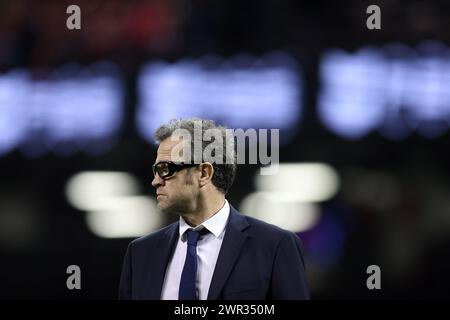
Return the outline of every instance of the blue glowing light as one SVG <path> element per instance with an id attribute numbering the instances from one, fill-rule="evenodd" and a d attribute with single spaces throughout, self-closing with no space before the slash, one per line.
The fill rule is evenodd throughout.
<path id="1" fill-rule="evenodd" d="M 383 48 L 365 47 L 353 54 L 337 50 L 330 50 L 322 57 L 320 72 L 321 88 L 318 95 L 318 113 L 321 121 L 331 131 L 343 137 L 353 139 L 360 138 L 372 131 L 377 130 L 384 136 L 391 139 L 401 139 L 414 131 L 425 137 L 438 137 L 446 132 L 450 123 L 450 60 L 447 54 L 448 50 L 444 45 L 433 42 L 423 42 L 415 51 L 399 44 L 391 44 Z"/>
<path id="2" fill-rule="evenodd" d="M 198 59 L 186 59 L 172 64 L 161 62 L 147 64 L 139 75 L 139 102 L 137 116 L 137 123 L 139 131 L 143 137 L 153 143 L 153 134 L 157 127 L 173 118 L 196 117 L 204 117 L 213 119 L 235 128 L 267 128 L 292 129 L 298 126 L 301 114 L 302 90 L 298 67 L 293 60 L 286 54 L 277 52 L 269 54 L 259 59 L 248 55 L 240 55 L 228 60 L 210 56 Z"/>
<path id="3" fill-rule="evenodd" d="M 68 75 L 63 72 L 56 72 L 46 80 L 33 80 L 27 71 L 12 71 L 0 76 L 0 154 L 4 154 L 19 146 L 26 155 L 41 155 L 51 150 L 57 154 L 66 155 L 81 150 L 88 144 L 87 151 L 95 152 L 91 141 L 102 141 L 106 144 L 116 136 L 122 122 L 123 89 L 117 76 L 113 76 L 107 73 L 98 73 L 98 68 L 94 66 L 93 70 L 78 69 L 78 73 Z M 101 69 L 105 68 L 104 63 Z"/>

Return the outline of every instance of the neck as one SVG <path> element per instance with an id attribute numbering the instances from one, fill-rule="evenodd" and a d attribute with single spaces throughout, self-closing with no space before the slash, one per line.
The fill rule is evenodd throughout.
<path id="1" fill-rule="evenodd" d="M 188 213 L 182 215 L 187 224 L 193 227 L 195 227 L 201 224 L 207 220 L 220 210 L 224 206 L 225 202 L 225 196 L 222 194 L 215 194 L 217 195 L 200 196 L 196 211 Z"/>

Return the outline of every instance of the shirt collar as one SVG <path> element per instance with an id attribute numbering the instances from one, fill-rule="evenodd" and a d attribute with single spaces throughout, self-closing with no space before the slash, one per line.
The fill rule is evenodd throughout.
<path id="1" fill-rule="evenodd" d="M 230 210 L 230 206 L 227 200 L 225 198 L 225 203 L 221 209 L 200 225 L 194 228 L 193 230 L 197 231 L 205 228 L 209 230 L 215 237 L 219 237 L 225 228 L 229 216 Z M 180 217 L 179 228 L 179 233 L 182 238 L 184 234 L 188 229 L 192 229 L 190 225 L 188 225 L 182 217 Z"/>

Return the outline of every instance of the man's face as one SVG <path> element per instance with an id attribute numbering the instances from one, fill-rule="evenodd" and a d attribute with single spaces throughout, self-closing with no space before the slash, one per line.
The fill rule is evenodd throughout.
<path id="1" fill-rule="evenodd" d="M 182 214 L 194 211 L 199 192 L 198 187 L 195 183 L 195 167 L 181 170 L 176 172 L 173 176 L 163 179 L 157 174 L 155 176 L 152 182 L 152 186 L 156 188 L 158 208 L 166 212 L 170 212 L 182 215 Z M 180 141 L 173 141 L 169 138 L 161 142 L 158 148 L 155 164 L 161 161 L 180 161 L 183 159 L 172 159 L 172 150 Z"/>

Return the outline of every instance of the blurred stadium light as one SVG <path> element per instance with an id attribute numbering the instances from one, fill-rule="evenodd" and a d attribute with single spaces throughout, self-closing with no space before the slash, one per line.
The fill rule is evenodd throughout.
<path id="1" fill-rule="evenodd" d="M 450 65 L 449 48 L 438 42 L 427 41 L 420 44 L 413 50 L 401 44 L 391 44 L 381 48 L 363 47 L 353 54 L 338 50 L 328 50 L 322 57 L 320 68 L 321 87 L 318 97 L 318 113 L 321 120 L 328 129 L 345 138 L 357 139 L 377 129 L 386 137 L 392 139 L 400 139 L 406 137 L 412 130 L 427 138 L 437 137 L 445 133 L 450 124 Z"/>
<path id="2" fill-rule="evenodd" d="M 87 211 L 86 222 L 91 232 L 100 237 L 108 238 L 129 237 L 136 237 L 141 236 L 162 226 L 164 220 L 162 215 L 156 208 L 155 201 L 150 197 L 137 195 L 139 190 L 137 179 L 128 173 L 120 172 L 83 172 L 76 175 L 69 180 L 66 187 L 66 196 L 69 202 L 75 207 L 81 210 Z"/>
<path id="3" fill-rule="evenodd" d="M 172 64 L 161 62 L 147 64 L 138 77 L 139 104 L 137 115 L 137 122 L 140 133 L 148 141 L 153 142 L 153 133 L 160 124 L 174 118 L 195 117 L 202 117 L 209 118 L 226 123 L 229 127 L 240 128 L 277 128 L 293 131 L 299 124 L 302 107 L 302 78 L 299 68 L 294 59 L 284 52 L 272 52 L 260 58 L 242 54 L 228 60 L 213 56 L 208 56 L 197 59 L 185 59 Z M 281 142 L 289 142 L 282 139 L 287 136 L 281 136 Z"/>
<path id="4" fill-rule="evenodd" d="M 335 195 L 339 187 L 339 178 L 337 172 L 329 165 L 322 163 L 284 163 L 280 165 L 277 175 L 260 175 L 256 176 L 256 188 L 260 190 L 271 193 L 280 193 L 278 197 L 287 201 L 308 202 L 318 202 L 327 200 Z"/>
<path id="5" fill-rule="evenodd" d="M 241 211 L 250 216 L 278 226 L 285 229 L 295 232 L 301 232 L 312 228 L 318 221 L 320 217 L 320 210 L 316 204 L 310 203 L 305 203 L 293 201 L 286 201 L 286 199 L 278 197 L 282 194 L 263 192 L 254 192 L 247 196 L 241 203 Z"/>
<path id="6" fill-rule="evenodd" d="M 66 186 L 66 196 L 72 206 L 80 210 L 95 210 L 103 206 L 106 198 L 106 202 L 112 197 L 116 197 L 129 196 L 137 194 L 139 190 L 137 180 L 130 174 L 123 172 L 100 172 L 92 171 L 90 172 L 82 172 L 77 174 L 70 178 Z"/>
<path id="7" fill-rule="evenodd" d="M 267 222 L 295 232 L 302 232 L 312 228 L 320 220 L 320 209 L 316 202 L 324 201 L 330 199 L 337 193 L 339 186 L 339 178 L 336 171 L 328 165 L 320 163 L 291 163 L 287 164 L 280 164 L 278 173 L 274 175 L 258 175 L 255 180 L 257 191 L 248 195 L 243 201 L 241 205 L 241 211 L 249 215 L 260 219 Z"/>
<path id="8" fill-rule="evenodd" d="M 147 196 L 129 196 L 127 197 L 121 197 L 111 198 L 105 203 L 107 205 L 98 210 L 88 212 L 86 216 L 86 222 L 91 232 L 100 237 L 107 238 L 140 237 L 162 227 L 164 222 L 164 216 L 156 208 L 156 202 L 151 198 Z"/>
<path id="9" fill-rule="evenodd" d="M 39 156 L 52 149 L 56 154 L 65 155 L 70 154 L 80 149 L 94 153 L 106 151 L 112 140 L 116 136 L 122 122 L 122 103 L 123 89 L 113 66 L 107 63 L 99 63 L 90 67 L 64 66 L 52 74 L 46 80 L 33 80 L 31 74 L 24 70 L 13 70 L 0 76 L 0 156 L 20 146 L 24 153 L 30 156 Z"/>

